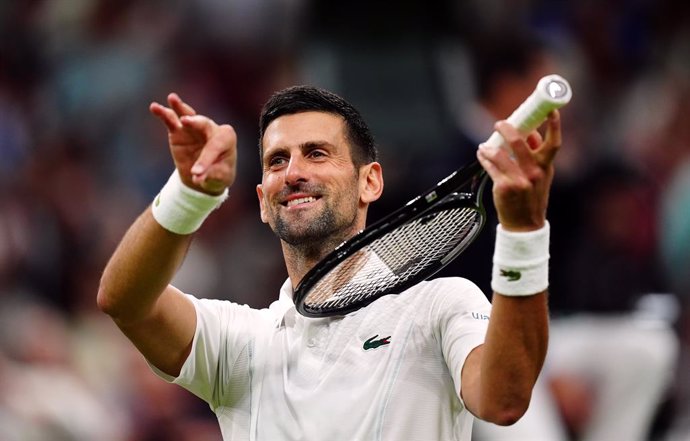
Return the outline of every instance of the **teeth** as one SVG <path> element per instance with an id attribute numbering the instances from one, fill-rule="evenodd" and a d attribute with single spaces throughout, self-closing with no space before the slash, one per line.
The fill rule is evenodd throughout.
<path id="1" fill-rule="evenodd" d="M 291 200 L 287 202 L 287 207 L 291 207 L 300 204 L 304 203 L 313 202 L 317 199 L 313 197 L 303 197 L 305 198 L 300 198 Z"/>

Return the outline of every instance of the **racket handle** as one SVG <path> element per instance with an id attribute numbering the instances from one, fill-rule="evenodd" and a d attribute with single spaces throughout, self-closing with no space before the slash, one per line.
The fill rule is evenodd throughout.
<path id="1" fill-rule="evenodd" d="M 569 102 L 572 96 L 571 88 L 569 84 L 565 79 L 558 75 L 552 74 L 541 78 L 532 94 L 507 118 L 507 122 L 514 126 L 524 135 L 526 135 L 539 126 L 546 118 L 550 112 L 563 106 Z M 502 146 L 504 142 L 504 138 L 498 132 L 494 131 L 490 137 L 485 143 L 488 147 L 498 148 Z"/>

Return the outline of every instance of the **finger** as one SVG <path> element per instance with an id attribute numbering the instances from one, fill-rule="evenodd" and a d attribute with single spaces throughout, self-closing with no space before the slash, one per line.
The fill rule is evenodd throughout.
<path id="1" fill-rule="evenodd" d="M 197 130 L 202 131 L 206 133 L 213 129 L 217 125 L 213 120 L 208 117 L 201 115 L 185 115 L 180 117 L 180 119 L 184 126 Z"/>
<path id="2" fill-rule="evenodd" d="M 481 148 L 481 144 L 480 147 L 477 151 L 477 158 L 479 162 L 489 175 L 494 182 L 499 178 L 500 172 L 488 156 L 489 154 L 487 148 Z"/>
<path id="3" fill-rule="evenodd" d="M 526 139 L 528 145 L 532 151 L 534 151 L 538 149 L 542 144 L 543 143 L 543 139 L 540 133 L 536 130 L 535 130 L 530 133 Z"/>
<path id="4" fill-rule="evenodd" d="M 480 163 L 491 177 L 494 182 L 500 179 L 506 178 L 510 174 L 515 173 L 518 167 L 516 162 L 511 157 L 509 152 L 503 148 L 484 148 L 482 143 L 477 152 L 477 156 Z"/>
<path id="5" fill-rule="evenodd" d="M 217 126 L 209 120 L 206 124 L 213 124 L 212 133 L 208 133 L 208 141 L 200 153 L 196 161 L 191 170 L 193 175 L 205 176 L 210 166 L 225 159 L 225 158 L 231 155 L 230 161 L 234 161 L 236 141 L 236 135 L 233 128 L 229 125 Z M 191 119 L 193 117 L 186 117 Z"/>
<path id="6" fill-rule="evenodd" d="M 196 111 L 188 104 L 181 99 L 176 93 L 172 93 L 168 95 L 168 103 L 178 116 L 189 116 L 196 115 Z"/>
<path id="7" fill-rule="evenodd" d="M 217 143 L 210 143 L 205 146 L 191 169 L 193 179 L 196 183 L 200 183 L 211 177 L 211 175 L 218 170 L 214 166 L 222 164 L 229 155 L 228 150 L 223 146 Z"/>
<path id="8" fill-rule="evenodd" d="M 510 162 L 516 163 L 520 168 L 525 168 L 533 166 L 535 162 L 530 149 L 528 145 L 523 138 L 523 135 L 514 127 L 505 121 L 500 121 L 495 124 L 495 129 L 502 135 L 511 151 L 515 160 Z"/>
<path id="9" fill-rule="evenodd" d="M 212 194 L 219 194 L 223 192 L 225 188 L 231 186 L 233 183 L 235 175 L 234 170 L 234 162 L 226 161 L 222 161 L 211 165 L 204 175 L 193 175 L 192 178 L 193 182 L 201 187 L 205 191 Z"/>
<path id="10" fill-rule="evenodd" d="M 234 162 L 230 161 L 222 160 L 215 163 L 210 166 L 205 174 L 204 178 L 208 182 L 216 181 L 217 182 L 225 182 L 228 178 L 231 173 L 234 166 Z"/>
<path id="11" fill-rule="evenodd" d="M 526 146 L 524 141 L 524 137 L 516 128 L 506 121 L 498 121 L 495 125 L 495 130 L 499 132 L 505 140 L 505 144 L 512 150 L 519 149 L 524 150 Z"/>
<path id="12" fill-rule="evenodd" d="M 150 104 L 149 109 L 152 114 L 160 119 L 166 126 L 169 132 L 181 129 L 182 125 L 180 120 L 176 113 L 171 109 L 160 104 L 155 102 Z"/>
<path id="13" fill-rule="evenodd" d="M 548 116 L 546 126 L 547 126 L 545 138 L 542 147 L 537 152 L 537 161 L 544 166 L 550 165 L 553 161 L 562 143 L 560 116 L 558 110 L 553 110 Z"/>
<path id="14" fill-rule="evenodd" d="M 202 115 L 194 115 L 190 116 L 186 115 L 179 118 L 182 125 L 185 129 L 191 132 L 196 132 L 201 135 L 207 139 L 211 137 L 214 130 L 217 126 L 214 121 L 209 118 Z"/>
<path id="15" fill-rule="evenodd" d="M 217 149 L 217 142 L 212 140 L 212 136 L 216 125 L 211 119 L 201 115 L 195 115 L 193 116 L 184 116 L 180 118 L 183 125 L 187 130 L 197 132 L 199 137 L 205 139 L 206 143 L 195 163 L 190 170 L 192 174 L 198 176 L 204 174 L 207 168 L 218 156 Z"/>

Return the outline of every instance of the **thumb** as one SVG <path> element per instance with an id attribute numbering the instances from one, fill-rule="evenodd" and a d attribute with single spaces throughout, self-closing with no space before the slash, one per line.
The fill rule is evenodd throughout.
<path id="1" fill-rule="evenodd" d="M 546 125 L 547 125 L 544 141 L 541 149 L 537 151 L 537 160 L 542 166 L 546 166 L 552 163 L 561 146 L 562 142 L 560 119 L 559 111 L 555 110 L 549 114 Z"/>
<path id="2" fill-rule="evenodd" d="M 191 170 L 192 174 L 199 177 L 205 177 L 209 169 L 212 165 L 221 161 L 227 161 L 233 164 L 235 159 L 237 138 L 234 130 L 230 125 L 215 126 L 208 135 L 206 143 L 200 153 Z"/>

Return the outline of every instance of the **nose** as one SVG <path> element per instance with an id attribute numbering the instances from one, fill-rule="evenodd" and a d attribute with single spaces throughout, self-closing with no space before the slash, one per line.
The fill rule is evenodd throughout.
<path id="1" fill-rule="evenodd" d="M 287 185 L 293 185 L 298 183 L 307 181 L 307 169 L 306 163 L 304 159 L 301 155 L 291 155 L 288 165 L 285 172 L 285 180 Z"/>

